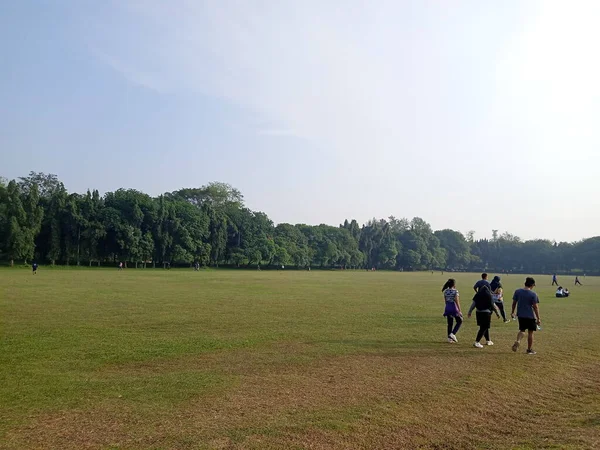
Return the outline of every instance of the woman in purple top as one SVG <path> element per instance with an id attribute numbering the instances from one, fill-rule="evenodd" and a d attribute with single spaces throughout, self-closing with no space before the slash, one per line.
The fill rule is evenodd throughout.
<path id="1" fill-rule="evenodd" d="M 443 315 L 447 318 L 448 343 L 458 343 L 456 336 L 463 322 L 463 318 L 460 306 L 459 293 L 456 287 L 456 283 L 454 279 L 449 279 L 442 288 L 445 304 L 445 310 Z M 456 320 L 456 324 L 454 327 L 454 320 Z"/>

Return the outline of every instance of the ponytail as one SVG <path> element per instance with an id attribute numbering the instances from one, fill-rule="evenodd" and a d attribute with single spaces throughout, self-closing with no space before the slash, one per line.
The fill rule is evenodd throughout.
<path id="1" fill-rule="evenodd" d="M 442 292 L 449 288 L 453 288 L 455 285 L 455 280 L 453 279 L 448 279 L 448 280 L 444 285 L 442 289 Z"/>

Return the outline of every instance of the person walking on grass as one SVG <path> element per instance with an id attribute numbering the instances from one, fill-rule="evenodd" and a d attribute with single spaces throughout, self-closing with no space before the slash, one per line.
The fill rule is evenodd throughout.
<path id="1" fill-rule="evenodd" d="M 37 274 L 38 264 L 35 262 L 33 262 L 32 267 L 32 271 L 34 275 Z"/>
<path id="2" fill-rule="evenodd" d="M 492 281 L 490 285 L 490 289 L 492 293 L 492 296 L 494 303 L 500 312 L 504 323 L 509 323 L 511 320 L 507 320 L 506 313 L 504 308 L 503 297 L 503 290 L 500 276 L 495 276 Z"/>
<path id="3" fill-rule="evenodd" d="M 477 348 L 483 348 L 483 346 L 480 342 L 483 337 L 485 337 L 487 346 L 491 346 L 494 345 L 490 338 L 489 331 L 491 324 L 491 316 L 494 311 L 498 317 L 500 317 L 499 312 L 493 300 L 491 291 L 488 286 L 482 286 L 475 295 L 471 306 L 468 313 L 468 317 L 470 318 L 473 310 L 476 309 L 476 318 L 479 329 L 476 339 L 473 346 Z"/>
<path id="4" fill-rule="evenodd" d="M 503 297 L 503 287 L 499 287 L 492 293 L 492 297 L 495 305 L 499 311 L 501 316 L 504 323 L 511 323 L 510 319 L 507 318 L 504 306 Z"/>
<path id="5" fill-rule="evenodd" d="M 482 273 L 481 278 L 480 280 L 476 282 L 473 288 L 476 293 L 482 288 L 480 287 L 486 286 L 490 289 L 490 284 L 488 280 L 487 281 L 488 275 L 487 273 Z"/>
<path id="6" fill-rule="evenodd" d="M 575 285 L 578 285 L 583 286 L 578 277 L 579 276 L 576 276 L 575 281 Z"/>
<path id="7" fill-rule="evenodd" d="M 447 320 L 447 334 L 449 343 L 457 343 L 458 341 L 456 336 L 462 324 L 463 320 L 460 304 L 459 292 L 456 288 L 456 283 L 454 279 L 449 279 L 444 285 L 442 289 L 445 303 L 445 310 L 443 315 Z M 456 325 L 454 325 L 454 321 L 456 321 Z"/>
<path id="8" fill-rule="evenodd" d="M 557 286 L 559 285 L 557 281 L 557 276 L 558 275 L 554 274 L 553 273 L 552 286 L 556 285 Z"/>
<path id="9" fill-rule="evenodd" d="M 536 353 L 533 349 L 533 345 L 534 339 L 533 334 L 541 323 L 539 308 L 539 300 L 538 295 L 532 290 L 535 286 L 535 280 L 531 277 L 527 277 L 525 281 L 525 287 L 514 292 L 511 317 L 518 317 L 519 325 L 519 331 L 515 342 L 512 347 L 513 352 L 517 352 L 520 346 L 521 341 L 525 335 L 526 330 L 528 333 L 528 347 L 526 353 L 534 356 Z"/>

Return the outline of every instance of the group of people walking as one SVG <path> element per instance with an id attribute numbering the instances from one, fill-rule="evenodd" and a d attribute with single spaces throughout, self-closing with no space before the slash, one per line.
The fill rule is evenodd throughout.
<path id="1" fill-rule="evenodd" d="M 503 291 L 500 277 L 496 276 L 489 282 L 487 273 L 483 273 L 480 280 L 473 287 L 475 294 L 468 312 L 469 319 L 475 309 L 477 324 L 479 328 L 473 347 L 478 348 L 484 348 L 481 342 L 485 337 L 485 344 L 489 346 L 495 345 L 490 339 L 491 317 L 494 312 L 498 318 L 502 317 L 503 323 L 510 323 L 505 311 L 503 297 Z M 512 349 L 516 352 L 519 348 L 525 332 L 529 332 L 527 354 L 533 354 L 537 353 L 533 350 L 533 332 L 537 330 L 541 323 L 538 306 L 539 298 L 533 290 L 536 281 L 529 276 L 525 281 L 525 287 L 514 292 L 511 315 L 514 320 L 519 319 L 519 333 Z M 447 320 L 448 343 L 458 343 L 456 335 L 460 329 L 463 322 L 463 315 L 460 303 L 460 296 L 454 279 L 449 279 L 442 288 L 445 304 L 444 316 Z"/>

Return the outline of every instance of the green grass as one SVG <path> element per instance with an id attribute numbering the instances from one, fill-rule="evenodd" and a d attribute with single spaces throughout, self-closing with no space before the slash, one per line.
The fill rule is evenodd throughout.
<path id="1" fill-rule="evenodd" d="M 510 351 L 517 325 L 493 320 L 491 335 L 496 345 L 479 350 L 471 347 L 476 331 L 475 318 L 467 320 L 459 334 L 459 345 L 446 344 L 441 288 L 447 277 L 437 273 L 245 271 L 138 270 L 52 269 L 42 267 L 37 276 L 20 269 L 0 269 L 0 448 L 436 448 L 599 448 L 600 440 L 600 279 L 588 277 L 569 299 L 555 299 L 550 277 L 537 277 L 543 328 L 536 336 L 536 357 Z M 457 274 L 464 310 L 468 309 L 476 274 Z M 520 286 L 525 276 L 513 275 L 502 279 L 507 293 Z"/>

